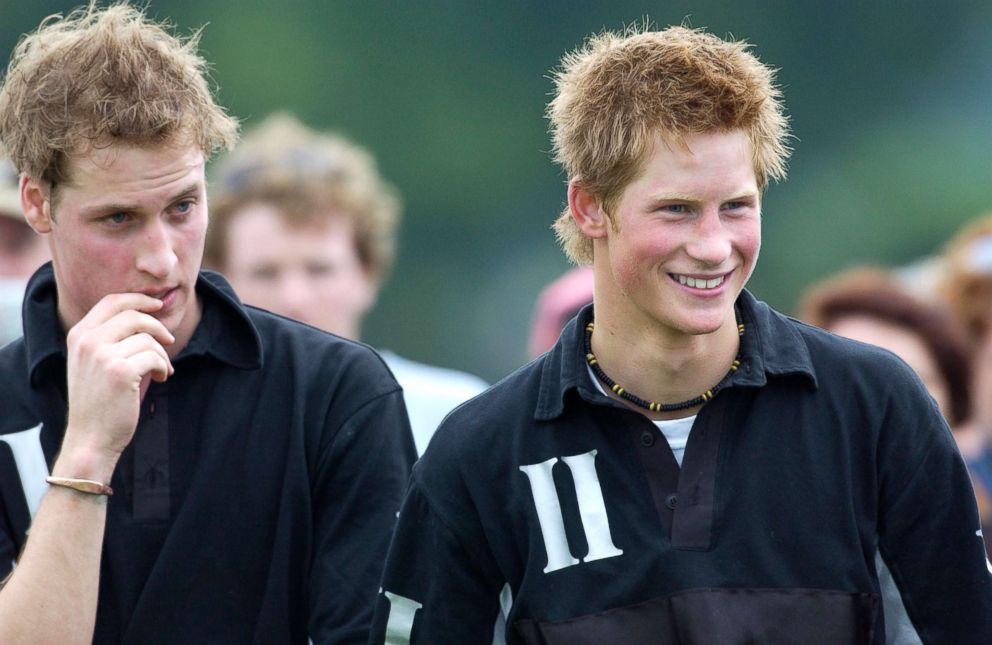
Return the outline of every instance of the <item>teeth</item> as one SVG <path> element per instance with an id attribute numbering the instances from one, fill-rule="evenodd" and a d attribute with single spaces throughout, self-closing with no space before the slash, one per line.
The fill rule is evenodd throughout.
<path id="1" fill-rule="evenodd" d="M 681 284 L 694 288 L 707 289 L 712 289 L 717 287 L 722 284 L 724 280 L 724 276 L 722 276 L 707 280 L 700 278 L 699 279 L 684 275 L 676 274 L 675 276 Z"/>

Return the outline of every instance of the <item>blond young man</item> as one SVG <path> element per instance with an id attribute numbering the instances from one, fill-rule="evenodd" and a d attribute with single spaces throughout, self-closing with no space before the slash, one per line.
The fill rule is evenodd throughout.
<path id="1" fill-rule="evenodd" d="M 222 277 L 199 271 L 207 225 L 205 161 L 215 149 L 233 145 L 238 127 L 212 99 L 194 38 L 184 43 L 128 5 L 90 7 L 47 21 L 18 45 L 0 91 L 0 140 L 20 173 L 20 202 L 29 225 L 47 238 L 53 261 L 36 272 L 26 288 L 25 336 L 0 350 L 0 563 L 15 569 L 0 590 L 0 643 L 340 643 L 365 641 L 383 557 L 414 451 L 399 388 L 373 351 L 241 304 Z"/>
<path id="2" fill-rule="evenodd" d="M 992 643 L 992 582 L 968 476 L 944 421 L 914 374 L 889 353 L 829 335 L 779 315 L 744 290 L 760 248 L 761 195 L 769 179 L 783 177 L 788 129 L 772 73 L 740 43 L 677 27 L 595 36 L 564 60 L 549 110 L 555 153 L 569 175 L 568 208 L 555 225 L 568 256 L 594 268 L 594 302 L 568 324 L 555 348 L 450 415 L 416 466 L 391 547 L 370 643 L 558 643 Z"/>
<path id="3" fill-rule="evenodd" d="M 205 261 L 226 276 L 244 301 L 356 341 L 360 338 L 363 320 L 375 304 L 380 287 L 388 277 L 395 255 L 400 205 L 395 189 L 381 177 L 371 153 L 339 134 L 313 131 L 288 114 L 274 114 L 258 125 L 218 167 L 212 181 L 212 219 L 207 241 Z M 487 383 L 470 374 L 410 361 L 386 350 L 380 353 L 402 387 L 418 454 L 422 453 L 441 420 L 451 409 L 485 389 Z"/>

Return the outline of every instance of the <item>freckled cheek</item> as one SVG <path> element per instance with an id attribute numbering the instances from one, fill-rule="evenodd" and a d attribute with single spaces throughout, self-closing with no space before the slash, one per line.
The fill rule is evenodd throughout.
<path id="1" fill-rule="evenodd" d="M 735 243 L 738 252 L 746 263 L 752 268 L 755 264 L 759 255 L 761 243 L 761 237 L 760 224 L 754 226 L 750 226 L 740 231 Z"/>
<path id="2" fill-rule="evenodd" d="M 635 289 L 649 281 L 656 275 L 659 255 L 645 248 L 629 249 L 628 252 L 614 256 L 613 269 L 614 275 L 617 282 L 625 292 Z"/>
<path id="3" fill-rule="evenodd" d="M 176 242 L 173 250 L 177 257 L 189 264 L 191 270 L 198 270 L 201 263 L 205 244 L 206 230 L 205 226 L 184 231 L 176 238 Z"/>
<path id="4" fill-rule="evenodd" d="M 84 314 L 107 294 L 125 291 L 129 288 L 127 281 L 131 277 L 134 264 L 131 249 L 97 243 L 88 244 L 84 243 L 61 247 L 59 255 L 63 282 L 61 296 L 74 301 Z"/>

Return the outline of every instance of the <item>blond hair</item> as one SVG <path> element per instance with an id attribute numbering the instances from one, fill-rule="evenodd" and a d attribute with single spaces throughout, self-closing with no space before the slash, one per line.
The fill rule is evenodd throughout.
<path id="1" fill-rule="evenodd" d="M 295 226 L 318 226 L 333 218 L 340 218 L 352 224 L 356 251 L 364 269 L 380 281 L 387 276 L 395 257 L 396 233 L 400 215 L 400 201 L 395 189 L 381 177 L 374 159 L 368 151 L 338 134 L 311 130 L 290 114 L 280 113 L 271 116 L 245 136 L 243 142 L 220 162 L 212 176 L 211 191 L 211 223 L 208 231 L 206 261 L 221 270 L 226 264 L 227 236 L 230 223 L 246 205 L 257 203 L 273 205 L 285 221 Z"/>
<path id="2" fill-rule="evenodd" d="M 685 135 L 718 131 L 743 130 L 752 142 L 755 172 L 761 189 L 772 179 L 784 178 L 788 154 L 788 121 L 781 104 L 781 95 L 774 83 L 774 71 L 751 54 L 747 43 L 721 40 L 715 36 L 685 27 L 673 27 L 660 31 L 646 31 L 648 25 L 628 28 L 623 34 L 606 32 L 590 37 L 581 48 L 564 56 L 560 69 L 553 74 L 557 92 L 547 109 L 555 159 L 570 177 L 599 200 L 608 217 L 613 212 L 624 188 L 636 178 L 658 134 L 668 143 L 683 145 Z M 579 264 L 592 263 L 592 240 L 582 234 L 566 209 L 553 225 L 559 240 L 570 259 Z"/>
<path id="3" fill-rule="evenodd" d="M 183 42 L 168 32 L 169 26 L 151 23 L 140 10 L 122 3 L 98 9 L 95 2 L 64 17 L 57 15 L 46 18 L 35 32 L 23 37 L 14 50 L 0 93 L 0 140 L 19 171 L 52 184 L 70 181 L 67 164 L 71 155 L 84 154 L 93 147 L 115 144 L 147 145 L 196 143 L 208 156 L 218 148 L 232 146 L 237 137 L 237 122 L 215 103 L 206 79 L 206 63 L 196 52 L 199 32 Z"/>

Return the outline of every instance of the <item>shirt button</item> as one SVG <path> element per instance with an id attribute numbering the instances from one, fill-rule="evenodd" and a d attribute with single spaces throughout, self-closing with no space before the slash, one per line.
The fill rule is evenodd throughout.
<path id="1" fill-rule="evenodd" d="M 644 447 L 650 447 L 654 445 L 655 441 L 655 433 L 650 431 L 644 431 L 641 435 L 641 442 Z"/>
<path id="2" fill-rule="evenodd" d="M 666 502 L 666 506 L 670 509 L 674 510 L 678 504 L 678 499 L 677 495 L 673 493 L 667 497 Z"/>

